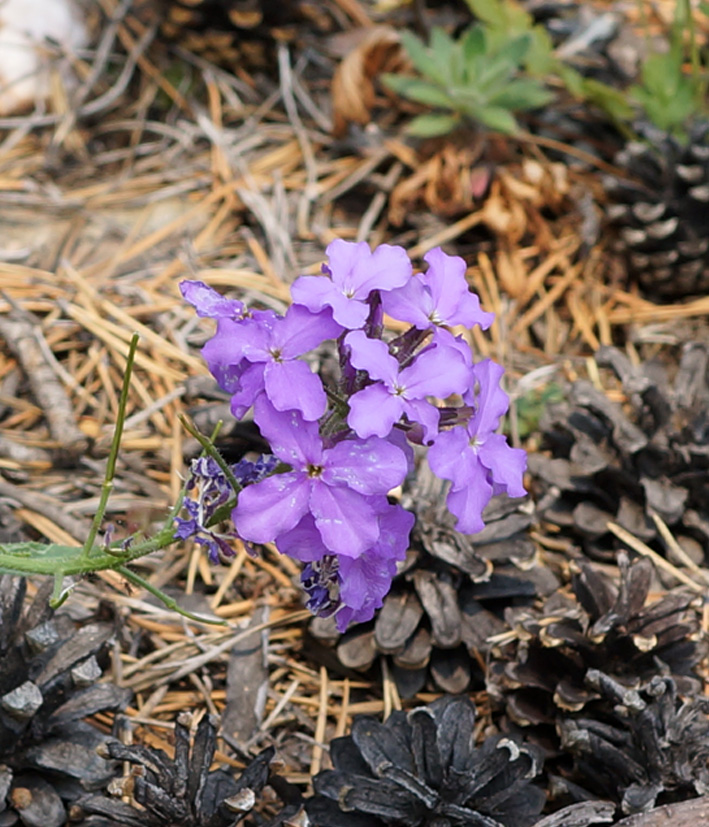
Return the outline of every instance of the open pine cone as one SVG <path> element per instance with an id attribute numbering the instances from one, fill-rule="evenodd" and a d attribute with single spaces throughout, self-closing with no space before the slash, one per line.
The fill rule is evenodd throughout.
<path id="1" fill-rule="evenodd" d="M 612 178 L 606 179 L 606 188 L 611 202 L 607 210 L 610 224 L 617 229 L 616 248 L 625 256 L 629 276 L 638 282 L 648 293 L 665 298 L 674 298 L 689 295 L 705 295 L 709 289 L 709 240 L 706 231 L 709 220 L 709 124 L 701 121 L 691 129 L 687 141 L 682 141 L 648 124 L 641 125 L 638 130 L 643 140 L 630 142 L 616 157 L 616 165 L 624 169 L 631 180 Z"/>
<path id="2" fill-rule="evenodd" d="M 473 536 L 459 534 L 453 527 L 455 521 L 445 509 L 445 486 L 421 463 L 414 485 L 401 502 L 417 514 L 410 551 L 374 621 L 354 626 L 340 638 L 331 620 L 314 619 L 309 629 L 314 638 L 335 647 L 341 665 L 358 670 L 368 669 L 378 657 L 390 656 L 390 670 L 402 697 L 411 697 L 429 682 L 445 692 L 460 693 L 474 685 L 483 686 L 481 665 L 490 649 L 486 639 L 507 627 L 495 611 L 502 600 L 526 604 L 551 593 L 560 585 L 552 573 L 537 561 L 535 547 L 526 532 L 533 520 L 532 502 L 496 497 L 484 511 L 485 530 Z"/>
<path id="3" fill-rule="evenodd" d="M 709 700 L 704 696 L 695 696 L 684 702 L 679 699 L 674 681 L 668 677 L 656 677 L 636 690 L 623 686 L 599 670 L 589 670 L 585 678 L 588 689 L 600 697 L 600 701 L 584 714 L 563 719 L 558 723 L 562 747 L 575 756 L 576 762 L 572 776 L 580 787 L 619 803 L 624 814 L 644 812 L 654 806 L 704 795 L 709 791 Z"/>
<path id="4" fill-rule="evenodd" d="M 506 616 L 516 638 L 503 659 L 492 662 L 488 674 L 488 688 L 492 697 L 503 703 L 509 720 L 515 724 L 528 727 L 552 725 L 562 713 L 579 711 L 599 697 L 597 691 L 588 688 L 587 670 L 602 669 L 624 686 L 634 687 L 657 676 L 671 674 L 684 691 L 697 693 L 700 684 L 692 671 L 707 650 L 700 638 L 700 614 L 693 606 L 694 594 L 678 589 L 646 605 L 654 568 L 646 557 L 631 562 L 623 552 L 619 556 L 620 582 L 617 587 L 610 577 L 588 562 L 578 561 L 580 571 L 572 579 L 573 596 L 559 593 L 549 598 L 540 610 L 508 610 Z"/>
<path id="5" fill-rule="evenodd" d="M 382 827 L 386 825 L 467 827 L 472 824 L 481 827 L 526 827 L 535 823 L 545 801 L 544 792 L 531 783 L 542 767 L 536 749 L 509 738 L 494 736 L 477 749 L 474 745 L 475 708 L 467 698 L 445 696 L 427 707 L 393 713 L 384 724 L 368 716 L 355 719 L 350 736 L 336 739 L 331 743 L 330 753 L 335 769 L 321 772 L 314 779 L 315 797 L 306 801 L 306 810 L 313 827 Z"/>
<path id="6" fill-rule="evenodd" d="M 705 564 L 709 543 L 709 416 L 709 346 L 693 341 L 682 346 L 678 368 L 671 384 L 660 362 L 647 362 L 635 367 L 619 349 L 603 346 L 595 356 L 597 364 L 610 367 L 621 380 L 629 403 L 624 409 L 587 381 L 576 381 L 570 388 L 567 401 L 551 406 L 542 418 L 543 445 L 552 456 L 540 452 L 529 454 L 529 465 L 541 519 L 557 526 L 562 534 L 580 545 L 585 554 L 595 559 L 613 561 L 620 543 L 607 527 L 610 520 L 662 553 L 664 548 L 654 514 L 669 527 L 686 553 L 701 565 Z"/>
<path id="7" fill-rule="evenodd" d="M 275 41 L 293 39 L 292 25 L 297 22 L 305 22 L 327 31 L 331 26 L 331 19 L 327 10 L 305 0 L 135 0 L 133 10 L 145 23 L 157 23 L 162 37 L 199 56 L 203 59 L 232 70 L 240 66 L 267 70 L 276 65 Z"/>
<path id="8" fill-rule="evenodd" d="M 104 786 L 114 774 L 116 765 L 99 757 L 96 750 L 106 737 L 81 719 L 96 712 L 124 707 L 133 693 L 109 683 L 99 683 L 114 630 L 108 623 L 88 623 L 79 627 L 66 615 L 53 613 L 47 605 L 48 594 L 41 590 L 25 611 L 26 580 L 3 575 L 0 579 L 0 760 L 0 811 L 6 809 L 3 824 L 12 824 L 11 814 L 15 812 L 25 825 L 41 827 L 63 827 L 67 820 L 66 805 L 86 792 Z"/>
<path id="9" fill-rule="evenodd" d="M 206 714 L 199 722 L 194 739 L 190 745 L 190 715 L 184 712 L 175 722 L 175 755 L 173 760 L 161 749 L 140 745 L 125 745 L 117 741 L 108 741 L 102 750 L 107 757 L 133 764 L 131 775 L 112 784 L 110 790 L 115 796 L 131 796 L 141 809 L 106 795 L 86 796 L 76 804 L 73 815 L 77 818 L 92 813 L 90 824 L 104 824 L 96 817 L 109 819 L 108 824 L 129 827 L 236 827 L 259 805 L 264 786 L 275 781 L 269 768 L 275 753 L 273 746 L 264 750 L 250 762 L 237 779 L 232 772 L 221 769 L 210 770 L 216 749 L 217 729 L 215 720 Z M 270 821 L 258 821 L 263 827 L 277 827 L 300 808 L 299 801 L 295 801 Z"/>

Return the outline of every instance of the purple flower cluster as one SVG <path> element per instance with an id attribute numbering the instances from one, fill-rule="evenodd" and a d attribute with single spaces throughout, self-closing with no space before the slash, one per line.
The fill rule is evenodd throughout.
<path id="1" fill-rule="evenodd" d="M 457 518 L 459 531 L 473 533 L 483 528 L 482 510 L 495 493 L 523 496 L 524 451 L 511 448 L 496 430 L 509 401 L 500 384 L 503 369 L 488 359 L 475 364 L 467 341 L 449 331 L 448 326 L 489 327 L 494 316 L 481 310 L 477 297 L 467 289 L 464 261 L 436 249 L 426 254 L 427 272 L 414 275 L 404 248 L 382 245 L 371 252 L 367 244 L 334 240 L 328 247 L 322 276 L 301 276 L 291 287 L 293 302 L 285 314 L 248 309 L 241 302 L 225 298 L 200 281 L 182 282 L 182 294 L 200 315 L 216 319 L 217 329 L 202 351 L 210 370 L 231 399 L 232 413 L 240 419 L 253 407 L 254 419 L 274 453 L 269 471 L 250 479 L 238 474 L 245 484 L 231 515 L 240 538 L 253 543 L 274 542 L 278 550 L 304 563 L 302 580 L 311 610 L 324 616 L 334 614 L 341 631 L 351 622 L 370 619 L 388 591 L 398 563 L 405 557 L 414 516 L 389 500 L 388 494 L 403 482 L 413 463 L 410 441 L 427 446 L 432 471 L 451 483 L 446 506 Z M 178 536 L 199 532 L 212 557 L 224 551 L 221 536 L 210 533 L 207 512 L 230 496 L 218 468 L 204 468 L 215 473 L 212 486 L 202 477 L 200 499 L 186 503 L 190 519 L 179 524 Z M 336 340 L 342 375 L 334 387 L 326 387 L 303 356 L 328 340 Z M 397 338 L 384 335 L 383 314 L 412 326 Z"/>

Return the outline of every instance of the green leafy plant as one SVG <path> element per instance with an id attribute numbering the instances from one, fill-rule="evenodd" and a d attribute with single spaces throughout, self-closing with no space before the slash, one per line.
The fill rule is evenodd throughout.
<path id="1" fill-rule="evenodd" d="M 564 397 L 564 390 L 557 382 L 552 382 L 540 388 L 534 388 L 516 400 L 516 407 L 519 436 L 524 439 L 539 429 L 539 423 L 541 418 L 548 406 L 562 401 Z"/>
<path id="2" fill-rule="evenodd" d="M 542 77 L 552 73 L 558 73 L 563 67 L 562 61 L 555 57 L 553 44 L 549 33 L 543 26 L 534 24 L 532 16 L 516 0 L 466 0 L 466 4 L 478 20 L 485 25 L 488 38 L 493 48 L 500 48 L 511 39 L 522 36 L 528 36 L 530 41 L 528 50 L 521 63 L 525 71 L 536 77 Z"/>
<path id="3" fill-rule="evenodd" d="M 513 113 L 543 106 L 555 97 L 537 78 L 521 76 L 524 62 L 534 41 L 528 32 L 506 40 L 490 38 L 487 27 L 474 24 L 456 41 L 440 28 L 433 28 L 429 47 L 413 34 L 404 31 L 401 36 L 402 44 L 413 64 L 423 77 L 410 77 L 392 74 L 385 75 L 382 80 L 393 91 L 411 100 L 434 107 L 438 111 L 417 116 L 409 126 L 410 133 L 422 137 L 442 135 L 452 131 L 467 120 L 506 134 L 516 133 L 518 125 Z"/>
<path id="4" fill-rule="evenodd" d="M 706 99 L 707 83 L 701 62 L 695 31 L 695 24 L 689 0 L 681 0 L 677 4 L 670 39 L 670 49 L 665 53 L 652 53 L 642 64 L 640 83 L 630 87 L 629 96 L 644 109 L 645 116 L 655 125 L 681 140 L 687 138 L 687 128 L 694 117 L 707 115 L 707 104 Z M 685 71 L 685 65 L 688 61 L 692 71 Z"/>
<path id="5" fill-rule="evenodd" d="M 683 73 L 683 58 L 681 50 L 676 43 L 671 50 L 664 54 L 653 54 L 645 60 L 641 70 L 641 84 L 633 85 L 629 91 L 631 98 L 641 105 L 646 115 L 655 125 L 664 130 L 680 136 L 684 133 L 684 126 L 697 110 L 696 91 L 696 82 L 694 78 Z"/>

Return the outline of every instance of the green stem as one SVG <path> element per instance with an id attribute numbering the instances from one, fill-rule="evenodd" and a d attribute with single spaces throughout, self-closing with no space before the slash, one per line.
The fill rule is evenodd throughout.
<path id="1" fill-rule="evenodd" d="M 191 620 L 214 625 L 219 625 L 224 626 L 228 625 L 224 620 L 196 615 L 180 607 L 178 603 L 172 598 L 150 583 L 144 578 L 132 571 L 122 566 L 115 569 L 117 572 L 134 585 L 147 591 L 162 602 L 167 608 Z"/>
<path id="2" fill-rule="evenodd" d="M 91 555 L 96 537 L 101 527 L 113 486 L 118 453 L 122 436 L 125 419 L 131 377 L 139 339 L 138 333 L 134 333 L 129 346 L 123 383 L 119 400 L 116 422 L 112 443 L 108 459 L 98 507 L 95 513 L 85 542 L 82 548 L 82 557 L 87 559 Z"/>
<path id="3" fill-rule="evenodd" d="M 196 427 L 183 413 L 178 416 L 183 426 L 200 444 L 206 454 L 215 460 L 226 477 L 233 489 L 237 495 L 242 489 L 242 487 L 235 477 L 229 466 L 210 440 L 199 431 Z"/>

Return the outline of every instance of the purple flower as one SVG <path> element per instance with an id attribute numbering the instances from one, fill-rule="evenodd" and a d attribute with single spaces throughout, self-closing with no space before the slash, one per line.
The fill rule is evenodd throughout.
<path id="1" fill-rule="evenodd" d="M 461 257 L 447 255 L 441 248 L 435 248 L 427 253 L 423 259 L 430 265 L 425 273 L 416 274 L 401 287 L 382 295 L 382 302 L 385 312 L 396 319 L 410 323 L 419 329 L 424 330 L 434 325 L 462 325 L 469 328 L 477 324 L 486 330 L 494 320 L 494 314 L 481 311 L 478 297 L 469 290 L 465 277 L 466 263 Z"/>
<path id="2" fill-rule="evenodd" d="M 175 518 L 176 527 L 175 537 L 183 540 L 193 537 L 195 541 L 207 549 L 211 562 L 218 563 L 223 558 L 233 557 L 235 553 L 228 541 L 234 538 L 235 534 L 230 535 L 216 532 L 208 525 L 220 506 L 228 502 L 235 493 L 216 461 L 210 457 L 201 457 L 192 461 L 189 478 L 186 485 L 186 491 L 196 491 L 197 498 L 185 498 L 183 505 L 189 519 Z"/>
<path id="3" fill-rule="evenodd" d="M 451 481 L 452 485 L 447 500 L 447 508 L 459 519 L 455 528 L 464 533 L 475 533 L 483 529 L 482 511 L 494 494 L 506 492 L 511 497 L 526 496 L 522 478 L 526 467 L 526 454 L 524 450 L 509 447 L 506 437 L 494 432 L 508 407 L 509 398 L 499 385 L 504 368 L 487 359 L 475 365 L 473 371 L 480 390 L 473 400 L 472 394 L 465 394 L 465 401 L 475 405 L 475 412 L 466 425 L 455 427 L 438 435 L 428 453 L 428 460 L 431 468 L 437 476 Z"/>
<path id="4" fill-rule="evenodd" d="M 330 306 L 334 320 L 347 329 L 358 329 L 364 325 L 369 314 L 367 300 L 373 290 L 387 291 L 403 286 L 411 276 L 412 269 L 410 261 L 404 249 L 397 246 L 381 245 L 372 252 L 366 242 L 357 243 L 336 239 L 328 245 L 326 252 L 330 261 L 322 270 L 330 277 L 302 276 L 291 285 L 291 294 L 294 301 L 307 307 L 314 312 Z"/>
<path id="5" fill-rule="evenodd" d="M 269 323 L 277 318 L 277 314 L 271 310 L 252 310 L 238 300 L 227 298 L 203 282 L 196 280 L 184 280 L 178 285 L 185 300 L 195 308 L 198 316 L 216 319 L 230 319 L 234 321 L 239 321 L 245 319 L 253 319 L 264 324 Z"/>
<path id="6" fill-rule="evenodd" d="M 204 358 L 223 388 L 226 384 L 232 395 L 232 411 L 237 418 L 241 418 L 261 394 L 265 393 L 272 405 L 279 411 L 298 410 L 307 421 L 317 420 L 326 410 L 327 400 L 320 378 L 311 371 L 307 363 L 296 358 L 302 354 L 318 346 L 323 340 L 337 336 L 342 328 L 333 321 L 329 311 L 316 315 L 300 305 L 291 305 L 284 317 L 277 317 L 269 326 L 248 320 L 237 323 L 224 319 L 219 320 L 217 332 L 203 350 Z"/>
<path id="7" fill-rule="evenodd" d="M 230 543 L 237 536 L 235 531 L 227 532 L 218 532 L 210 525 L 220 507 L 228 502 L 236 493 L 218 464 L 213 458 L 203 456 L 192 461 L 190 468 L 190 475 L 185 487 L 187 492 L 196 492 L 196 498 L 184 498 L 183 506 L 188 516 L 187 520 L 176 516 L 175 521 L 176 526 L 175 537 L 184 540 L 190 538 L 207 549 L 211 563 L 219 563 L 222 559 L 233 557 L 235 552 Z M 262 455 L 254 462 L 243 459 L 230 467 L 237 481 L 242 485 L 248 485 L 262 480 L 274 471 L 278 463 L 277 459 L 270 455 Z"/>
<path id="8" fill-rule="evenodd" d="M 372 499 L 379 525 L 379 540 L 356 558 L 344 555 L 333 555 L 323 544 L 311 515 L 306 515 L 294 529 L 282 535 L 276 543 L 280 551 L 306 563 L 301 576 L 301 582 L 309 597 L 307 607 L 316 614 L 326 617 L 335 613 L 338 630 L 344 632 L 351 622 L 363 622 L 372 618 L 376 609 L 380 607 L 395 575 L 397 562 L 404 560 L 407 552 L 409 535 L 415 519 L 413 515 L 398 506 L 389 504 L 384 496 Z"/>
<path id="9" fill-rule="evenodd" d="M 379 540 L 380 531 L 373 496 L 385 494 L 403 481 L 407 468 L 407 458 L 400 449 L 383 439 L 343 440 L 330 449 L 324 446 L 316 423 L 308 422 L 297 411 L 277 412 L 262 395 L 255 403 L 255 418 L 263 436 L 268 440 L 275 455 L 293 470 L 272 476 L 243 490 L 232 515 L 238 532 L 244 539 L 258 543 L 270 542 L 296 526 L 306 514 L 311 513 L 323 544 L 331 552 L 356 557 Z"/>
<path id="10" fill-rule="evenodd" d="M 420 352 L 408 367 L 402 368 L 383 341 L 366 337 L 362 330 L 348 333 L 343 343 L 350 348 L 350 361 L 356 368 L 367 371 L 371 379 L 376 381 L 350 397 L 348 424 L 362 439 L 373 435 L 385 437 L 404 414 L 410 422 L 421 423 L 425 440 L 431 439 L 438 431 L 439 412 L 437 407 L 425 400 L 427 396 L 445 397 L 453 393 L 463 393 L 470 383 L 470 369 L 456 348 L 432 345 Z"/>
<path id="11" fill-rule="evenodd" d="M 244 318 L 246 311 L 245 304 L 235 299 L 228 299 L 203 282 L 195 280 L 186 280 L 179 283 L 179 287 L 183 298 L 195 308 L 198 316 L 213 318 L 227 318 L 235 320 Z"/>

